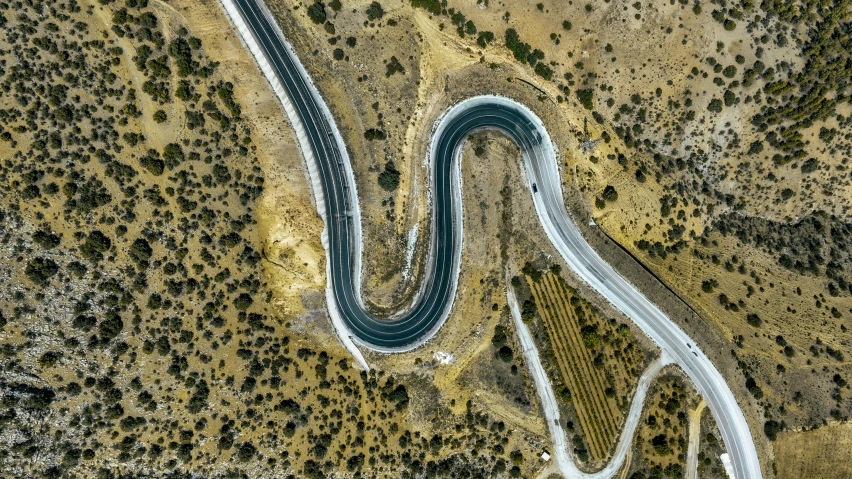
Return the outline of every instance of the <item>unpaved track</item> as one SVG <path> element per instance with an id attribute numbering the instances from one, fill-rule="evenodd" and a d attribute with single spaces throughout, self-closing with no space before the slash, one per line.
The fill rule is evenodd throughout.
<path id="1" fill-rule="evenodd" d="M 697 479 L 698 457 L 700 439 L 701 421 L 701 416 L 706 404 L 702 399 L 694 410 L 689 412 L 689 428 L 688 443 L 685 479 Z"/>
<path id="2" fill-rule="evenodd" d="M 570 455 L 554 393 L 542 364 L 531 334 L 522 320 L 517 302 L 510 287 L 507 293 L 508 303 L 519 340 L 522 346 L 525 360 L 529 366 L 544 412 L 553 442 L 553 457 L 560 473 L 567 479 L 581 478 L 586 479 L 607 479 L 615 476 L 622 466 L 632 446 L 634 433 L 639 422 L 648 388 L 663 367 L 671 362 L 665 353 L 648 366 L 640 378 L 613 457 L 603 469 L 595 473 L 585 473 L 579 470 Z"/>

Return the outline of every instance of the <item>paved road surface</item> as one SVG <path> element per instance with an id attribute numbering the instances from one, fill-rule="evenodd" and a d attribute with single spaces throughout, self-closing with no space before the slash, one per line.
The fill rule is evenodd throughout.
<path id="1" fill-rule="evenodd" d="M 573 271 L 628 316 L 688 374 L 714 414 L 731 457 L 736 477 L 740 479 L 761 477 L 760 465 L 748 425 L 730 389 L 712 363 L 682 330 L 598 255 L 583 238 L 565 210 L 555 152 L 542 122 L 526 107 L 508 99 L 490 96 L 469 99 L 446 112 L 433 136 L 430 157 L 432 163 L 431 194 L 433 205 L 431 242 L 427 274 L 420 293 L 410 309 L 396 318 L 379 319 L 366 312 L 360 296 L 360 270 L 361 242 L 359 209 L 351 167 L 331 115 L 294 53 L 288 47 L 282 33 L 260 0 L 222 0 L 225 10 L 238 25 L 248 28 L 253 41 L 249 42 L 242 27 L 240 33 L 259 62 L 266 65 L 264 72 L 272 84 L 281 84 L 286 91 L 288 111 L 293 122 L 314 183 L 322 189 L 318 205 L 325 220 L 330 289 L 330 310 L 347 332 L 336 325 L 345 344 L 347 337 L 369 348 L 381 351 L 402 351 L 414 348 L 430 338 L 442 325 L 450 311 L 455 297 L 461 247 L 461 206 L 458 168 L 460 147 L 472 131 L 486 128 L 501 131 L 517 143 L 522 151 L 529 186 L 540 221 L 550 240 Z"/>

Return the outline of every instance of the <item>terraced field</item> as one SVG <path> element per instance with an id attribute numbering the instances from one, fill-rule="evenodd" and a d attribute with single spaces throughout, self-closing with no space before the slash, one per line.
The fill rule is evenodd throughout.
<path id="1" fill-rule="evenodd" d="M 643 354 L 630 337 L 629 329 L 605 320 L 595 308 L 580 297 L 557 274 L 545 273 L 539 281 L 526 277 L 546 330 L 552 351 L 562 379 L 568 389 L 589 449 L 589 458 L 592 462 L 606 458 L 617 440 L 635 378 L 642 370 Z M 562 393 L 562 397 L 567 399 L 568 394 Z"/>

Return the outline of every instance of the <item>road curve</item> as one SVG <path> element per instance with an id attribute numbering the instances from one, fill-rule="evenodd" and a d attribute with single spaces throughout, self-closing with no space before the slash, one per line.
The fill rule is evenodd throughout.
<path id="1" fill-rule="evenodd" d="M 539 219 L 548 237 L 570 268 L 579 276 L 635 322 L 692 380 L 716 418 L 738 479 L 761 477 L 760 464 L 747 422 L 729 387 L 713 364 L 671 320 L 603 260 L 583 238 L 565 209 L 555 151 L 542 121 L 522 104 L 501 97 L 489 96 L 471 98 L 450 109 L 438 122 L 431 141 L 430 156 L 431 167 L 432 235 L 426 276 L 412 307 L 392 319 L 380 319 L 367 312 L 360 297 L 361 238 L 359 209 L 354 179 L 346 150 L 329 110 L 294 53 L 287 44 L 280 29 L 261 0 L 219 0 L 279 96 L 294 127 L 313 182 L 318 209 L 325 220 L 324 242 L 327 258 L 329 310 L 344 346 L 353 341 L 373 350 L 387 352 L 411 350 L 429 339 L 443 324 L 452 307 L 456 292 L 462 237 L 462 211 L 459 174 L 461 146 L 471 132 L 483 129 L 498 130 L 512 139 L 521 149 L 528 183 Z M 366 363 L 356 348 L 350 347 L 362 363 Z"/>

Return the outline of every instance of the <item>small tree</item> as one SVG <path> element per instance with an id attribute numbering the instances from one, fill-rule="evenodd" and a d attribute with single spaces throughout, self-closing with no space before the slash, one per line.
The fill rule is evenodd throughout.
<path id="1" fill-rule="evenodd" d="M 672 450 L 668 443 L 668 437 L 664 434 L 660 434 L 651 439 L 651 443 L 656 453 L 661 456 L 664 456 L 672 453 Z"/>
<path id="2" fill-rule="evenodd" d="M 722 105 L 722 101 L 719 99 L 714 98 L 710 102 L 707 107 L 707 110 L 715 113 L 719 113 L 721 112 L 723 107 Z"/>
<path id="3" fill-rule="evenodd" d="M 252 443 L 248 442 L 240 445 L 237 454 L 238 459 L 242 462 L 247 462 L 251 460 L 257 452 L 255 447 Z"/>
<path id="4" fill-rule="evenodd" d="M 781 425 L 777 422 L 773 420 L 769 420 L 764 423 L 764 432 L 767 437 L 770 441 L 775 441 L 777 437 L 777 433 L 781 430 Z"/>
<path id="5" fill-rule="evenodd" d="M 507 340 L 507 332 L 505 327 L 501 325 L 497 325 L 495 328 L 493 337 L 492 338 L 492 343 L 495 347 L 499 347 L 505 345 Z"/>
<path id="6" fill-rule="evenodd" d="M 50 278 L 56 274 L 59 270 L 58 264 L 54 261 L 48 258 L 43 258 L 39 257 L 30 261 L 26 266 L 25 273 L 32 282 L 40 286 L 44 286 L 49 282 Z"/>
<path id="7" fill-rule="evenodd" d="M 406 71 L 404 67 L 395 56 L 392 56 L 386 64 L 386 77 L 389 77 L 397 73 L 405 74 Z"/>
<path id="8" fill-rule="evenodd" d="M 479 33 L 477 40 L 477 44 L 482 48 L 485 48 L 486 46 L 494 41 L 495 37 L 494 33 L 490 31 L 484 31 Z"/>
<path id="9" fill-rule="evenodd" d="M 379 185 L 386 191 L 394 191 L 399 186 L 401 173 L 395 169 L 395 165 L 390 161 L 386 163 L 384 171 L 379 174 L 378 181 Z"/>
<path id="10" fill-rule="evenodd" d="M 751 325 L 751 326 L 758 327 L 762 324 L 762 321 L 760 317 L 755 313 L 748 313 L 746 317 L 746 319 L 747 323 Z"/>
<path id="11" fill-rule="evenodd" d="M 234 305 L 238 310 L 243 311 L 247 309 L 252 305 L 253 301 L 252 297 L 247 293 L 241 293 L 234 301 Z"/>
<path id="12" fill-rule="evenodd" d="M 553 70 L 548 66 L 544 63 L 537 63 L 534 70 L 536 74 L 540 76 L 546 80 L 551 80 L 553 75 Z"/>
<path id="13" fill-rule="evenodd" d="M 582 89 L 576 91 L 577 98 L 584 107 L 589 110 L 593 110 L 594 106 L 593 100 L 594 98 L 594 91 L 591 89 Z"/>
<path id="14" fill-rule="evenodd" d="M 503 362 L 510 363 L 512 362 L 514 358 L 512 349 L 508 346 L 504 345 L 499 348 L 497 355 Z"/>
<path id="15" fill-rule="evenodd" d="M 319 2 L 316 2 L 309 6 L 307 12 L 310 19 L 313 23 L 318 24 L 323 24 L 326 20 L 327 16 L 323 4 Z"/>
<path id="16" fill-rule="evenodd" d="M 369 21 L 373 21 L 379 19 L 383 17 L 385 13 L 382 6 L 379 2 L 373 1 L 367 9 L 366 12 Z"/>

